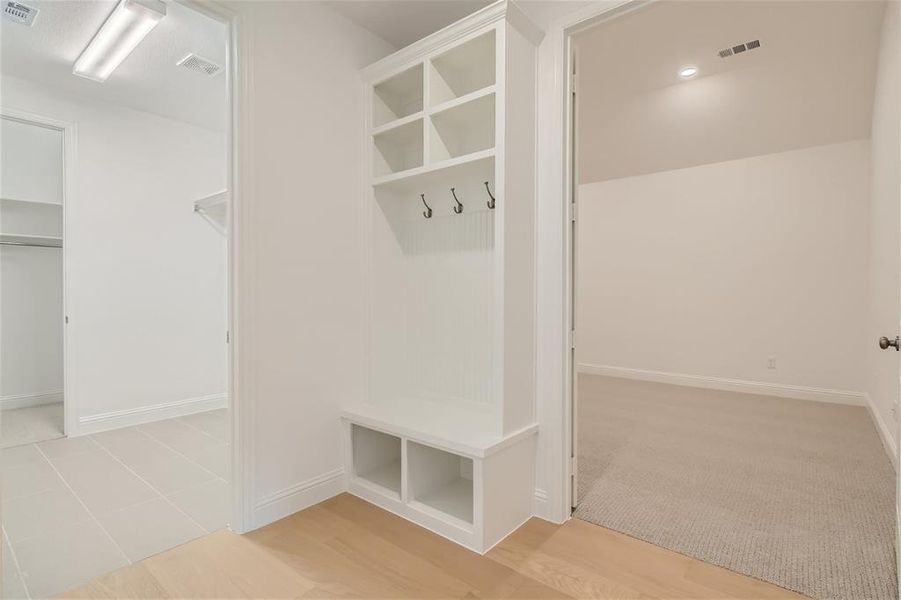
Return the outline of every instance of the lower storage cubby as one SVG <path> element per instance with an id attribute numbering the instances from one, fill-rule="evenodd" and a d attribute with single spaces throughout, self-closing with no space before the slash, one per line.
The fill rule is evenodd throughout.
<path id="1" fill-rule="evenodd" d="M 355 406 L 344 409 L 342 414 L 348 492 L 353 494 L 479 553 L 487 551 L 531 516 L 534 491 L 533 473 L 537 435 L 537 424 L 480 445 L 474 437 L 437 435 L 434 417 L 416 428 L 411 426 L 410 415 L 415 415 L 415 410 L 379 412 L 372 407 Z M 437 432 L 448 432 L 448 423 L 443 423 Z"/>
<path id="2" fill-rule="evenodd" d="M 474 497 L 473 492 L 473 459 L 461 456 L 414 442 L 408 441 L 407 451 L 408 473 L 408 496 L 410 503 L 417 503 L 470 525 L 473 524 Z"/>
<path id="3" fill-rule="evenodd" d="M 399 499 L 401 495 L 402 475 L 402 438 L 353 424 L 351 428 L 351 438 L 353 462 L 353 474 L 358 480 L 375 485 Z"/>

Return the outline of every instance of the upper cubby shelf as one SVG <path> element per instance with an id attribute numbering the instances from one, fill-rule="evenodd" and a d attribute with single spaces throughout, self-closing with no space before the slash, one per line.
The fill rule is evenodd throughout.
<path id="1" fill-rule="evenodd" d="M 377 177 L 400 173 L 423 165 L 423 121 L 421 118 L 373 135 L 373 139 L 375 151 L 373 155 L 373 174 Z"/>
<path id="2" fill-rule="evenodd" d="M 433 163 L 463 156 L 495 147 L 495 94 L 476 94 L 467 95 L 473 97 L 464 103 L 455 103 L 440 112 L 433 114 L 430 120 L 429 153 L 429 162 Z"/>
<path id="3" fill-rule="evenodd" d="M 495 84 L 495 33 L 493 29 L 489 32 L 457 46 L 434 58 L 430 62 L 429 85 L 429 102 L 431 108 L 439 105 Z"/>
<path id="4" fill-rule="evenodd" d="M 423 77 L 423 64 L 420 63 L 411 68 L 389 78 L 374 86 L 373 102 L 372 125 L 376 128 L 422 111 L 424 86 Z"/>
<path id="5" fill-rule="evenodd" d="M 385 189 L 413 191 L 433 180 L 437 176 L 448 177 L 475 178 L 480 181 L 486 177 L 492 178 L 494 163 L 494 149 L 486 149 L 459 157 L 449 159 L 397 173 L 378 176 L 372 182 L 377 189 Z"/>

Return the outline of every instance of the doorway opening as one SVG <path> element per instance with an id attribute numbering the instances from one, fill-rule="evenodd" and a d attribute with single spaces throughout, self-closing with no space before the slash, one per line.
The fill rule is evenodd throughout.
<path id="1" fill-rule="evenodd" d="M 898 359 L 875 345 L 879 336 L 894 337 L 901 307 L 898 172 L 898 8 L 896 3 L 657 2 L 639 6 L 573 34 L 572 228 L 574 516 L 813 597 L 897 597 L 895 569 Z"/>
<path id="2" fill-rule="evenodd" d="M 0 379 L 1 438 L 3 447 L 10 447 L 62 437 L 64 433 L 64 293 L 63 260 L 66 142 L 72 128 L 54 121 L 32 118 L 23 113 L 7 111 L 0 115 L 0 137 L 4 142 L 0 183 L 0 274 L 3 278 L 0 290 L 0 353 L 2 357 Z"/>
<path id="3" fill-rule="evenodd" d="M 3 118 L 0 232 L 2 267 L 2 368 L 56 383 L 66 416 L 49 435 L 10 436 L 18 406 L 8 407 L 4 376 L 2 426 L 4 598 L 41 598 L 56 595 L 106 573 L 234 523 L 233 506 L 230 317 L 230 262 L 233 165 L 232 20 L 191 3 L 136 0 L 55 3 L 36 0 L 27 4 L 37 13 L 30 25 L 3 19 L 0 112 Z M 73 64 L 117 13 L 149 8 L 160 14 L 156 25 L 103 81 L 73 75 Z M 39 279 L 34 256 L 56 251 L 55 271 Z M 56 326 L 54 344 L 39 345 L 34 342 L 48 322 Z M 6 301 L 11 295 L 28 293 L 41 300 Z M 74 54 L 61 64 L 57 48 L 68 48 Z M 7 135 L 12 125 L 32 128 L 19 135 Z M 45 131 L 54 133 L 55 146 L 41 141 Z"/>

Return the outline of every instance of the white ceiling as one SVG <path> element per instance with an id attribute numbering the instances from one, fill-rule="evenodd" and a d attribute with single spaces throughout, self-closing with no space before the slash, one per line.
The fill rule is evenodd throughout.
<path id="1" fill-rule="evenodd" d="M 398 48 L 404 47 L 490 4 L 494 0 L 331 0 L 328 4 L 349 19 Z M 589 4 L 589 0 L 521 0 L 516 3 L 536 24 L 545 27 L 551 20 Z"/>
<path id="2" fill-rule="evenodd" d="M 352 21 L 375 34 L 399 49 L 464 17 L 491 3 L 486 0 L 337 0 L 327 4 Z"/>
<path id="3" fill-rule="evenodd" d="M 226 126 L 226 72 L 211 77 L 176 66 L 177 62 L 192 51 L 225 67 L 227 31 L 225 25 L 174 2 L 167 2 L 167 15 L 105 83 L 99 83 L 72 75 L 72 65 L 115 6 L 115 0 L 27 0 L 26 4 L 40 9 L 33 27 L 27 28 L 3 18 L 0 40 L 2 74 L 25 78 L 91 100 L 112 103 L 219 130 Z"/>
<path id="4" fill-rule="evenodd" d="M 883 2 L 867 1 L 737 1 L 661 2 L 599 25 L 577 38 L 579 168 L 582 183 L 686 167 L 830 143 L 869 138 L 876 67 Z M 724 60 L 716 56 L 719 49 L 758 38 L 762 47 Z M 676 75 L 684 64 L 700 67 L 700 75 L 685 82 Z"/>

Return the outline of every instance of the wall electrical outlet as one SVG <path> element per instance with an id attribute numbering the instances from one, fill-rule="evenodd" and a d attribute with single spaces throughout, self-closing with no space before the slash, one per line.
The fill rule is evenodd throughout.
<path id="1" fill-rule="evenodd" d="M 770 369 L 776 369 L 776 357 L 774 356 L 769 356 L 767 362 L 767 368 Z"/>

